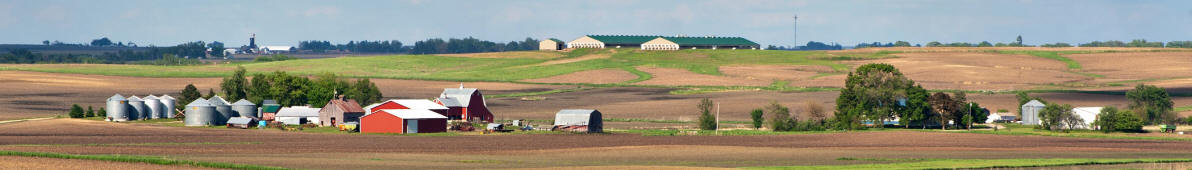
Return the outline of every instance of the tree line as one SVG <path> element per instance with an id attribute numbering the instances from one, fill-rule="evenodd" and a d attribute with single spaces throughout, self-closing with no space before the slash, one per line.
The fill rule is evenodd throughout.
<path id="1" fill-rule="evenodd" d="M 323 107 L 332 99 L 336 99 L 338 95 L 343 95 L 345 99 L 354 99 L 362 106 L 380 101 L 383 97 L 377 86 L 371 80 L 364 78 L 352 81 L 330 73 L 317 74 L 313 79 L 302 76 L 293 75 L 280 71 L 253 74 L 251 80 L 247 78 L 247 73 L 244 67 L 237 67 L 232 76 L 225 77 L 220 84 L 222 97 L 229 101 L 234 101 L 245 99 L 258 104 L 265 100 L 276 100 L 281 106 L 293 106 L 308 105 L 312 107 Z M 192 84 L 186 86 L 182 91 L 178 102 L 183 105 L 200 98 L 200 92 Z M 207 98 L 217 94 L 213 89 L 209 89 Z"/>
<path id="2" fill-rule="evenodd" d="M 844 47 L 836 43 L 830 44 L 824 43 L 822 42 L 810 41 L 804 46 L 797 46 L 797 48 L 793 47 L 778 46 L 770 45 L 765 48 L 765 50 L 840 50 Z"/>
<path id="3" fill-rule="evenodd" d="M 160 63 L 183 63 L 177 62 L 166 61 L 158 62 L 153 61 L 147 62 L 137 62 L 142 61 L 168 59 L 169 56 L 182 56 L 183 59 L 190 59 L 207 58 L 207 48 L 212 48 L 211 56 L 216 57 L 223 57 L 224 44 L 217 41 L 208 43 L 201 41 L 195 41 L 167 47 L 147 47 L 137 50 L 119 50 L 115 52 L 106 52 L 99 54 L 53 54 L 35 53 L 27 49 L 15 49 L 0 55 L 0 63 L 26 64 L 49 63 L 90 63 L 117 64 Z M 121 43 L 113 44 L 106 37 L 91 41 L 90 46 L 99 47 L 129 47 Z M 52 44 L 47 40 L 42 43 L 48 46 L 88 46 L 81 44 L 70 45 L 60 44 Z M 194 63 L 188 61 L 184 63 Z"/>
<path id="4" fill-rule="evenodd" d="M 447 39 L 435 38 L 420 41 L 416 41 L 412 46 L 403 46 L 404 44 L 398 40 L 376 41 L 350 41 L 346 44 L 333 44 L 328 41 L 311 40 L 300 42 L 298 48 L 302 50 L 308 50 L 319 53 L 331 51 L 337 51 L 357 53 L 399 53 L 422 54 L 466 53 L 489 52 L 516 51 L 537 50 L 538 46 L 538 39 L 528 38 L 522 41 L 512 41 L 504 43 L 482 40 L 470 37 L 465 38 L 451 38 Z"/>

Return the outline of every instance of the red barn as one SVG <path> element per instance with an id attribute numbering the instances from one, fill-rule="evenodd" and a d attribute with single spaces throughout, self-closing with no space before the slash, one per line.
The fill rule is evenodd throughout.
<path id="1" fill-rule="evenodd" d="M 397 99 L 395 100 L 390 100 L 370 105 L 364 108 L 367 114 L 375 113 L 380 110 L 393 109 L 414 109 L 429 110 L 440 114 L 447 117 L 447 112 L 448 108 L 441 105 L 433 101 L 422 99 Z"/>
<path id="2" fill-rule="evenodd" d="M 365 133 L 429 133 L 446 132 L 447 128 L 447 117 L 441 115 L 432 111 L 419 109 L 384 109 L 365 116 L 360 121 L 360 132 Z"/>
<path id="3" fill-rule="evenodd" d="M 435 102 L 448 108 L 447 113 L 447 117 L 453 120 L 476 121 L 493 122 L 493 115 L 489 110 L 482 94 L 475 88 L 463 88 L 461 84 L 461 88 L 446 88 L 440 96 L 439 98 L 436 98 Z"/>

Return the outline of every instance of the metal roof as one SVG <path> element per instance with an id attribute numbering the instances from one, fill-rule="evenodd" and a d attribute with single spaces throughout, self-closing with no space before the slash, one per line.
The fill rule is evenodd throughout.
<path id="1" fill-rule="evenodd" d="M 587 125 L 591 119 L 592 114 L 600 114 L 599 111 L 591 109 L 563 109 L 556 113 L 556 116 L 554 125 Z"/>
<path id="2" fill-rule="evenodd" d="M 127 98 L 124 97 L 119 94 L 116 94 L 106 100 L 111 101 L 127 101 Z"/>
<path id="3" fill-rule="evenodd" d="M 170 96 L 167 94 L 162 94 L 164 95 L 158 98 L 162 99 L 175 100 L 176 100 L 175 98 Z"/>
<path id="4" fill-rule="evenodd" d="M 145 101 L 140 98 L 136 96 L 131 96 L 133 97 L 129 97 L 128 100 L 130 102 L 142 102 Z"/>
<path id="5" fill-rule="evenodd" d="M 440 98 L 455 98 L 458 102 L 458 106 L 466 107 L 470 104 L 471 96 L 478 91 L 476 88 L 445 88 L 443 92 L 440 96 Z M 447 105 L 446 103 L 443 105 Z"/>
<path id="6" fill-rule="evenodd" d="M 279 103 L 275 100 L 263 100 L 261 104 L 264 105 L 274 104 L 275 105 Z"/>
<path id="7" fill-rule="evenodd" d="M 144 100 L 159 100 L 159 98 L 153 95 L 148 95 L 150 96 L 147 96 L 141 99 Z"/>
<path id="8" fill-rule="evenodd" d="M 242 99 L 238 101 L 232 104 L 232 105 L 237 106 L 256 106 L 255 104 L 250 101 L 249 101 L 245 99 Z"/>
<path id="9" fill-rule="evenodd" d="M 566 43 L 566 41 L 564 41 L 554 38 L 550 38 L 546 39 L 549 40 L 553 41 L 557 43 Z"/>
<path id="10" fill-rule="evenodd" d="M 188 107 L 205 106 L 213 106 L 215 105 L 211 105 L 208 101 L 201 98 L 195 100 L 189 104 L 185 105 Z"/>
<path id="11" fill-rule="evenodd" d="M 379 111 L 386 113 L 396 116 L 403 119 L 445 119 L 448 118 L 438 113 L 433 112 L 429 110 L 419 109 L 386 109 Z"/>
<path id="12" fill-rule="evenodd" d="M 208 99 L 207 99 L 210 104 L 218 106 L 224 106 L 229 105 L 229 102 L 228 102 L 221 97 L 217 95 L 216 95 L 212 97 Z"/>
<path id="13" fill-rule="evenodd" d="M 351 99 L 344 100 L 340 99 L 333 99 L 329 101 L 325 107 L 336 107 L 340 108 L 341 111 L 346 112 L 357 112 L 361 113 L 366 112 L 363 108 L 361 108 L 357 102 L 355 100 Z"/>
<path id="14" fill-rule="evenodd" d="M 389 100 L 379 103 L 377 103 L 364 107 L 364 110 L 369 111 L 378 106 L 382 104 L 392 102 L 406 107 L 410 109 L 425 109 L 429 110 L 436 109 L 448 109 L 448 108 L 435 102 L 430 100 L 420 99 L 393 99 Z"/>
<path id="15" fill-rule="evenodd" d="M 1032 100 L 1022 106 L 1030 106 L 1041 107 L 1045 107 L 1045 104 L 1037 100 Z"/>
<path id="16" fill-rule="evenodd" d="M 662 36 L 653 36 L 631 35 L 587 35 L 587 37 L 597 40 L 606 44 L 641 44 Z"/>
<path id="17" fill-rule="evenodd" d="M 739 37 L 661 37 L 667 40 L 683 46 L 705 45 L 728 46 L 760 46 L 760 45 L 747 39 Z"/>
<path id="18" fill-rule="evenodd" d="M 226 121 L 227 124 L 248 124 L 252 123 L 252 119 L 251 118 L 239 117 L 233 117 Z"/>
<path id="19" fill-rule="evenodd" d="M 289 46 L 263 46 L 261 49 L 272 51 L 287 51 L 295 47 Z"/>
<path id="20" fill-rule="evenodd" d="M 312 108 L 308 106 L 294 106 L 292 107 L 288 107 L 282 108 L 277 112 L 276 117 L 318 117 L 320 108 Z"/>
<path id="21" fill-rule="evenodd" d="M 453 97 L 451 98 L 439 98 L 435 99 L 442 103 L 445 107 L 464 107 L 460 102 Z"/>

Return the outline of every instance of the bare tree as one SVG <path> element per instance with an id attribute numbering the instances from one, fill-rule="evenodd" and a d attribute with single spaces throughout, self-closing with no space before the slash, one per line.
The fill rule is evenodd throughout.
<path id="1" fill-rule="evenodd" d="M 826 115 L 824 106 L 821 104 L 817 102 L 813 101 L 806 101 L 805 104 L 806 110 L 805 110 L 812 121 L 821 121 L 826 119 Z"/>

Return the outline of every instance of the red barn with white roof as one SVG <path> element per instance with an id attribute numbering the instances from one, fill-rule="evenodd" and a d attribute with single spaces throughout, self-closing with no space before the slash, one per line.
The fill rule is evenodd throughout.
<path id="1" fill-rule="evenodd" d="M 423 109 L 382 109 L 365 116 L 360 119 L 360 132 L 365 133 L 429 133 L 446 132 L 447 128 L 447 117 L 431 111 Z"/>

